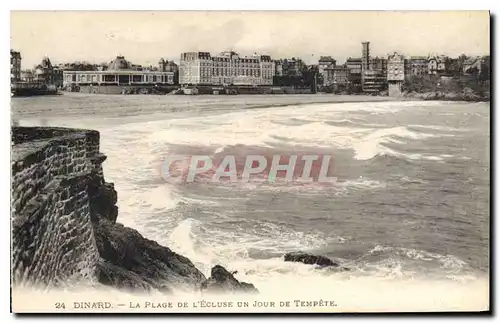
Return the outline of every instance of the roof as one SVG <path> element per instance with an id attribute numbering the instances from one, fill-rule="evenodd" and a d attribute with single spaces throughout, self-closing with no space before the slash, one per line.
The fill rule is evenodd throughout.
<path id="1" fill-rule="evenodd" d="M 175 73 L 167 71 L 166 72 L 156 71 L 146 70 L 148 71 L 142 70 L 120 70 L 119 72 L 110 70 L 100 71 L 70 71 L 64 70 L 63 73 L 66 74 L 75 74 L 79 73 L 84 74 L 105 74 L 114 75 L 118 74 L 125 75 L 140 75 L 144 74 L 159 75 L 172 75 Z"/>
<path id="2" fill-rule="evenodd" d="M 438 55 L 440 56 L 432 56 L 428 58 L 428 61 L 435 60 L 439 63 L 445 62 L 448 57 L 447 57 L 443 55 Z"/>
<path id="3" fill-rule="evenodd" d="M 118 56 L 112 61 L 111 61 L 108 67 L 108 70 L 124 70 L 131 69 L 131 64 L 123 57 L 125 56 Z"/>
<path id="4" fill-rule="evenodd" d="M 397 52 L 393 52 L 393 53 L 388 54 L 388 58 L 394 58 L 398 57 L 399 58 L 404 59 L 404 56 L 401 54 Z"/>
<path id="5" fill-rule="evenodd" d="M 41 65 L 43 68 L 47 68 L 48 69 L 52 68 L 52 65 L 50 59 L 48 57 L 44 57 L 42 60 Z"/>
<path id="6" fill-rule="evenodd" d="M 409 59 L 412 60 L 426 60 L 429 58 L 426 56 L 410 56 Z"/>
<path id="7" fill-rule="evenodd" d="M 13 56 L 17 58 L 21 58 L 20 52 L 16 51 L 11 49 L 10 52 L 11 56 Z"/>
<path id="8" fill-rule="evenodd" d="M 330 61 L 328 62 L 337 61 L 334 59 L 330 56 L 320 56 L 319 61 Z"/>
<path id="9" fill-rule="evenodd" d="M 472 65 L 479 61 L 482 58 L 478 57 L 471 57 L 466 60 L 465 60 L 464 64 L 468 65 Z"/>
<path id="10" fill-rule="evenodd" d="M 224 51 L 219 54 L 218 56 L 227 57 L 239 56 L 239 54 L 232 50 L 227 50 L 229 51 Z"/>

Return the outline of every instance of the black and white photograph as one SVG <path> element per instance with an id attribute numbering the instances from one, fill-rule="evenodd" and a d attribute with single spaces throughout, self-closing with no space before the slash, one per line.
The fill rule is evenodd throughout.
<path id="1" fill-rule="evenodd" d="M 491 230 L 490 99 L 491 95 L 490 12 L 486 10 L 452 11 L 162 11 L 40 11 L 14 10 L 10 12 L 10 257 L 12 313 L 198 313 L 414 313 L 461 312 L 482 313 L 490 311 Z"/>

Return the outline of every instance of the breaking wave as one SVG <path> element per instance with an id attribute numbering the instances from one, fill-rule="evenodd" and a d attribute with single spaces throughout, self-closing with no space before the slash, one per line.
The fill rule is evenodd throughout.
<path id="1" fill-rule="evenodd" d="M 220 264 L 232 271 L 237 271 L 236 278 L 254 284 L 261 291 L 260 299 L 282 300 L 293 297 L 316 299 L 320 297 L 338 301 L 340 310 L 459 310 L 483 308 L 488 304 L 488 277 L 470 266 L 469 259 L 426 248 L 379 241 L 374 237 L 389 237 L 395 234 L 395 222 L 388 222 L 387 212 L 399 212 L 398 198 L 406 198 L 414 193 L 395 195 L 397 185 L 417 186 L 423 190 L 428 182 L 418 177 L 419 173 L 406 174 L 404 170 L 415 165 L 438 165 L 454 160 L 469 162 L 472 157 L 461 155 L 463 151 L 445 146 L 446 150 L 430 145 L 443 140 L 451 140 L 467 132 L 467 127 L 455 128 L 447 124 L 431 124 L 431 112 L 438 117 L 453 117 L 456 113 L 444 114 L 440 109 L 453 105 L 440 102 L 379 102 L 371 103 L 322 104 L 249 110 L 239 109 L 220 115 L 204 115 L 198 112 L 175 119 L 168 118 L 109 125 L 101 128 L 101 150 L 109 157 L 103 167 L 108 181 L 114 182 L 118 195 L 119 216 L 118 221 L 137 229 L 146 237 L 155 240 L 192 260 L 207 276 L 212 266 Z M 225 154 L 243 155 L 263 150 L 277 152 L 283 155 L 297 153 L 333 153 L 340 175 L 338 181 L 327 189 L 320 185 L 299 185 L 281 186 L 249 184 L 245 187 L 201 187 L 194 185 L 170 185 L 162 179 L 159 170 L 162 158 L 173 153 L 193 153 L 213 156 Z M 343 272 L 283 261 L 283 253 L 297 250 L 333 256 L 352 270 Z M 307 206 L 298 212 L 279 204 L 267 211 L 264 199 L 251 202 L 259 194 L 267 196 L 274 193 L 294 196 L 285 205 L 298 201 Z M 396 184 L 392 185 L 386 172 L 389 167 L 396 173 L 401 173 Z M 104 289 L 102 294 L 117 298 L 134 296 Z M 440 245 L 445 233 L 435 230 L 435 244 Z M 187 299 L 201 295 L 170 295 L 167 297 Z M 402 222 L 410 221 L 402 215 L 390 221 Z M 452 215 L 455 209 L 438 210 L 437 205 L 435 210 Z M 246 208 L 254 213 L 242 215 L 241 210 Z M 361 232 L 363 238 L 353 238 L 355 232 Z M 370 174 L 362 173 L 367 169 L 375 169 Z M 378 199 L 388 197 L 377 205 Z M 323 201 L 314 200 L 319 195 Z M 354 219 L 368 214 L 366 218 Z"/>

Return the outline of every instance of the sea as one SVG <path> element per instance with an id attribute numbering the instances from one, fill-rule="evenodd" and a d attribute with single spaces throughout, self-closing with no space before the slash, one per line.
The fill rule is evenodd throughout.
<path id="1" fill-rule="evenodd" d="M 113 182 L 118 193 L 118 222 L 138 230 L 141 234 L 187 257 L 208 277 L 212 267 L 219 264 L 234 272 L 238 280 L 254 284 L 260 290 L 259 299 L 279 302 L 301 300 L 335 300 L 335 307 L 317 309 L 324 311 L 423 311 L 485 310 L 489 308 L 490 216 L 490 103 L 384 100 L 384 98 L 325 95 L 225 96 L 157 96 L 91 95 L 70 93 L 65 95 L 11 99 L 12 119 L 14 124 L 74 127 L 99 130 L 101 135 L 101 150 L 108 158 L 103 164 L 106 181 Z M 262 151 L 283 155 L 305 152 L 333 155 L 333 172 L 337 180 L 331 185 L 284 183 L 172 183 L 164 180 L 160 172 L 162 160 L 170 155 L 206 153 L 245 156 Z M 345 271 L 283 261 L 284 253 L 300 251 L 329 257 L 351 270 Z M 258 307 L 252 311 L 304 311 L 312 309 L 285 307 Z M 107 290 L 108 295 L 127 298 L 120 292 Z"/>

